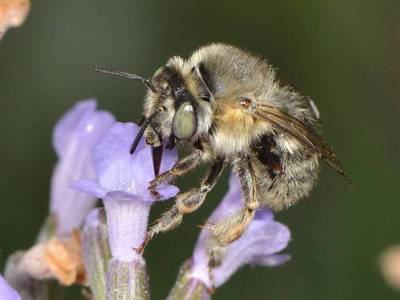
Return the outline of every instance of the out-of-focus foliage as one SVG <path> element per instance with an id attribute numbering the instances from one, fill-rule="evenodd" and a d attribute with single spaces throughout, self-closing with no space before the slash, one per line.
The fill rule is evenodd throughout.
<path id="1" fill-rule="evenodd" d="M 400 240 L 399 193 L 396 188 L 400 173 L 399 105 L 398 84 L 400 76 L 400 2 L 396 0 L 310 1 L 149 1 L 33 1 L 32 10 L 24 26 L 5 35 L 0 44 L 0 162 L 1 169 L 0 210 L 0 266 L 4 265 L 5 257 L 16 249 L 29 248 L 47 212 L 50 178 L 56 158 L 51 147 L 51 131 L 55 122 L 75 101 L 93 96 L 97 98 L 100 107 L 112 111 L 122 122 L 139 120 L 144 89 L 140 84 L 96 73 L 90 69 L 94 64 L 125 69 L 148 77 L 172 55 L 187 55 L 199 45 L 214 41 L 223 41 L 243 47 L 268 58 L 290 82 L 294 82 L 313 98 L 322 113 L 325 137 L 335 148 L 356 188 L 355 194 L 350 192 L 341 178 L 325 167 L 321 173 L 321 179 L 311 198 L 276 216 L 277 220 L 289 225 L 293 239 L 287 251 L 293 255 L 291 261 L 278 269 L 260 268 L 244 269 L 216 292 L 216 299 L 397 299 L 399 295 L 387 287 L 379 273 L 377 258 L 383 248 Z M 185 218 L 183 226 L 173 232 L 159 236 L 148 247 L 145 254 L 149 267 L 153 299 L 161 299 L 166 296 L 176 277 L 180 264 L 190 256 L 199 231 L 196 226 L 204 221 L 228 188 L 225 175 L 200 212 Z M 200 171 L 178 182 L 183 189 L 198 183 Z M 164 203 L 154 208 L 154 217 L 170 204 Z M 70 299 L 76 299 L 74 293 L 69 292 Z"/>

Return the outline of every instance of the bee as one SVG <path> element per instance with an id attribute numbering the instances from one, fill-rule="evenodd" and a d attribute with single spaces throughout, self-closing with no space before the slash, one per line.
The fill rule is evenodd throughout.
<path id="1" fill-rule="evenodd" d="M 184 215 L 196 211 L 204 202 L 208 193 L 212 190 L 225 167 L 230 164 L 238 176 L 244 196 L 242 209 L 219 223 L 207 225 L 219 246 L 224 246 L 239 238 L 253 218 L 257 209 L 266 208 L 278 211 L 289 207 L 309 195 L 318 178 L 320 159 L 342 176 L 346 175 L 333 149 L 325 142 L 317 131 L 319 113 L 313 101 L 301 91 L 279 79 L 274 68 L 265 60 L 236 47 L 220 43 L 215 43 L 197 49 L 188 59 L 172 57 L 148 79 L 125 72 L 95 68 L 99 71 L 141 81 L 149 88 L 145 97 L 141 128 L 132 145 L 132 154 L 144 134 L 146 140 L 153 148 L 154 171 L 156 176 L 148 188 L 156 195 L 155 188 L 161 184 L 170 183 L 204 163 L 210 163 L 209 169 L 199 186 L 177 195 L 175 203 L 148 231 L 149 240 L 158 233 L 171 230 L 181 223 Z M 159 167 L 164 147 L 171 148 L 179 144 L 192 150 L 189 155 L 177 161 L 169 171 L 159 174 Z"/>

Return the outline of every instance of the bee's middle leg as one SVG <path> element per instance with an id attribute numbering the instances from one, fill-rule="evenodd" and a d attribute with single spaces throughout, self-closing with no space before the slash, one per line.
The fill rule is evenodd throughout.
<path id="1" fill-rule="evenodd" d="M 233 168 L 239 178 L 243 190 L 245 207 L 241 210 L 216 224 L 208 226 L 218 244 L 223 247 L 239 238 L 241 236 L 252 220 L 259 205 L 257 198 L 256 185 L 256 180 L 250 159 L 246 157 L 241 157 L 233 160 Z"/>
<path id="2" fill-rule="evenodd" d="M 225 160 L 221 158 L 214 162 L 209 171 L 202 181 L 199 188 L 192 189 L 184 193 L 177 195 L 175 205 L 158 219 L 154 225 L 150 227 L 147 236 L 150 239 L 159 232 L 164 232 L 172 230 L 182 222 L 183 216 L 185 214 L 191 213 L 198 209 L 203 203 L 207 195 L 215 185 L 225 166 Z"/>

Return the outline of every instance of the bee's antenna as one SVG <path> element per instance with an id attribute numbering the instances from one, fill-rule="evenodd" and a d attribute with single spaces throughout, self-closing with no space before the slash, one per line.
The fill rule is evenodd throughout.
<path id="1" fill-rule="evenodd" d="M 144 132 L 149 124 L 150 124 L 153 115 L 148 118 L 145 119 L 141 125 L 140 129 L 135 138 L 130 149 L 130 154 L 133 154 L 135 151 L 144 133 Z"/>
<path id="2" fill-rule="evenodd" d="M 343 175 L 347 177 L 345 177 L 345 182 L 347 186 L 351 192 L 356 192 L 356 188 L 352 182 L 351 182 L 346 175 Z"/>
<path id="3" fill-rule="evenodd" d="M 141 125 L 140 129 L 135 138 L 130 149 L 130 153 L 133 154 L 135 151 L 144 133 L 144 132 L 151 122 L 154 117 L 159 113 L 165 109 L 162 105 L 159 109 L 148 117 L 144 119 Z"/>
<path id="4" fill-rule="evenodd" d="M 108 74 L 119 76 L 127 79 L 138 80 L 142 81 L 152 92 L 157 93 L 158 93 L 157 89 L 154 86 L 149 80 L 142 77 L 138 75 L 130 73 L 124 71 L 112 70 L 106 69 L 102 67 L 97 66 L 93 66 L 93 69 L 96 71 Z"/>

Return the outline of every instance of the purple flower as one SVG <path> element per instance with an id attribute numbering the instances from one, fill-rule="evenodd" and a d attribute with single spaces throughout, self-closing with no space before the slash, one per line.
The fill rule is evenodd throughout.
<path id="1" fill-rule="evenodd" d="M 13 289 L 1 275 L 0 276 L 0 299 L 3 300 L 21 300 L 21 298 L 17 291 Z"/>
<path id="2" fill-rule="evenodd" d="M 150 208 L 155 199 L 148 189 L 149 182 L 154 178 L 152 155 L 150 146 L 141 141 L 133 155 L 128 152 L 139 128 L 136 124 L 128 123 L 116 123 L 101 140 L 94 150 L 94 158 L 97 176 L 97 180 L 82 180 L 73 183 L 71 187 L 103 199 L 106 211 L 110 245 L 112 256 L 120 261 L 132 261 L 138 258 L 138 254 L 133 250 L 141 247 L 145 239 Z M 171 168 L 177 158 L 176 150 L 164 150 L 160 171 L 165 171 Z M 161 200 L 175 196 L 179 190 L 174 186 L 170 185 L 159 186 L 157 191 L 161 196 Z"/>
<path id="3" fill-rule="evenodd" d="M 290 239 L 290 231 L 286 226 L 273 220 L 273 213 L 269 210 L 261 210 L 257 212 L 255 217 L 241 238 L 228 245 L 224 253 L 221 264 L 211 270 L 212 276 L 212 280 L 208 269 L 209 261 L 206 244 L 211 235 L 207 229 L 203 229 L 196 244 L 192 260 L 191 277 L 200 280 L 209 288 L 218 287 L 225 283 L 240 267 L 246 264 L 267 266 L 271 267 L 280 265 L 288 260 L 290 256 L 286 254 L 276 254 L 286 247 Z M 235 175 L 231 175 L 230 180 L 230 188 L 228 192 L 221 203 L 209 218 L 209 223 L 215 223 L 238 211 L 243 206 L 242 202 L 243 196 L 238 179 Z"/>
<path id="4" fill-rule="evenodd" d="M 68 236 L 74 229 L 79 228 L 83 222 L 88 212 L 95 204 L 96 198 L 92 196 L 74 191 L 69 188 L 70 182 L 82 178 L 95 179 L 95 172 L 92 155 L 93 148 L 100 138 L 111 126 L 115 120 L 113 116 L 108 112 L 95 110 L 97 105 L 95 100 L 87 100 L 78 103 L 73 107 L 59 120 L 54 129 L 53 136 L 53 145 L 58 158 L 58 162 L 54 170 L 51 185 L 51 193 L 50 210 L 51 214 L 55 216 L 57 224 L 57 236 Z"/>

